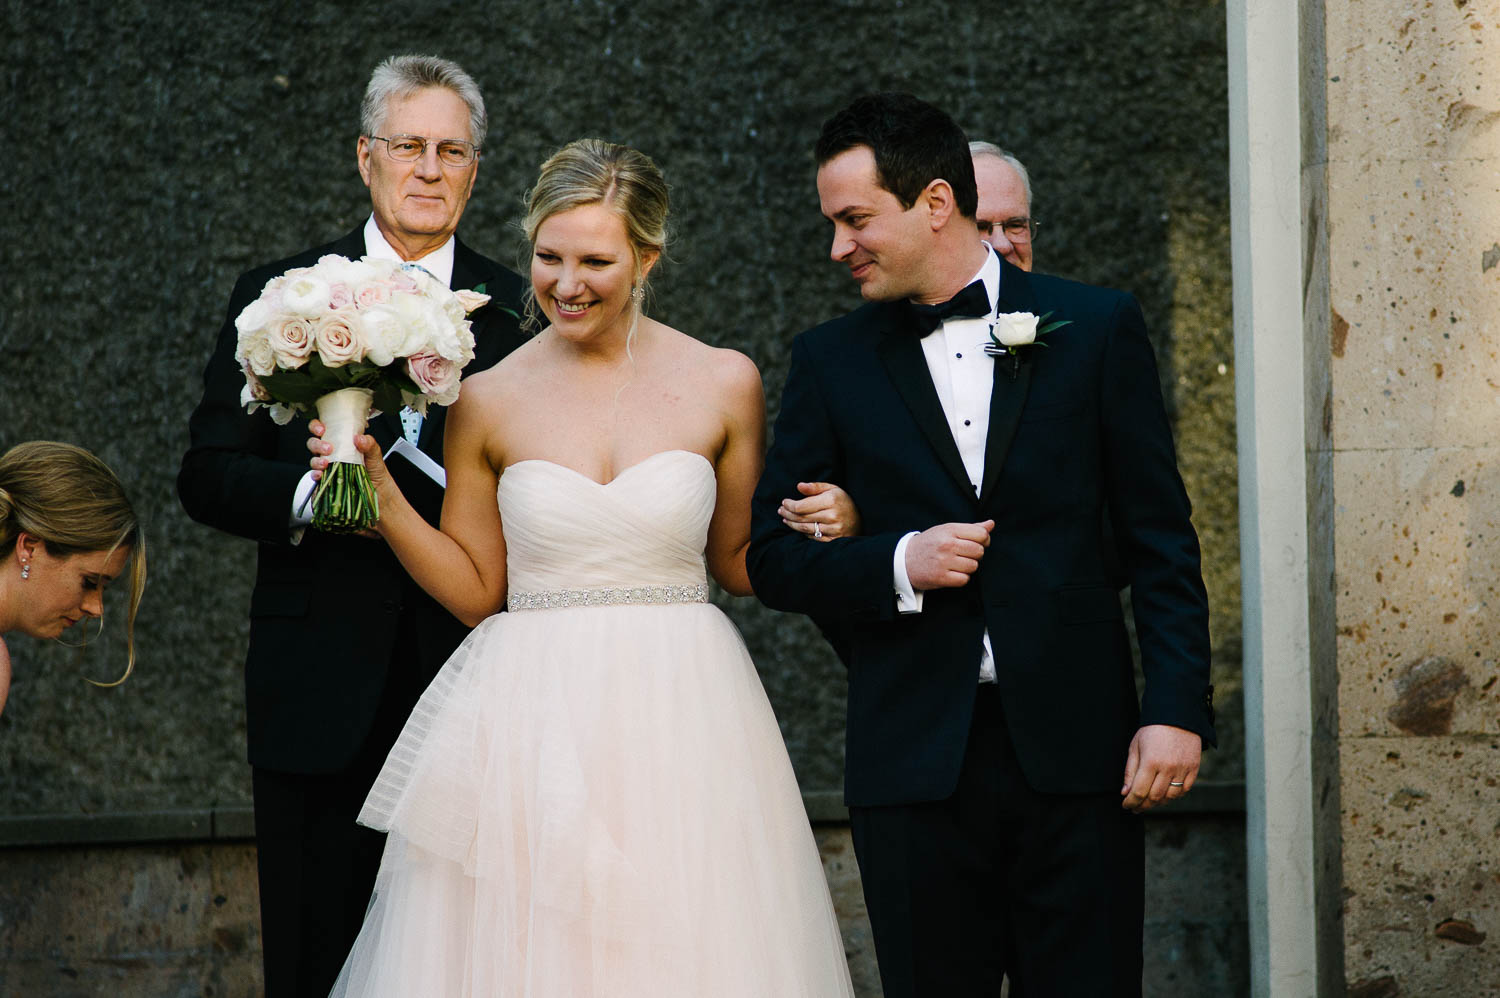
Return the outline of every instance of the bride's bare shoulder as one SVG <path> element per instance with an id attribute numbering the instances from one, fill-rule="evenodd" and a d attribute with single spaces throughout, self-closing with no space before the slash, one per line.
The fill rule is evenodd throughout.
<path id="1" fill-rule="evenodd" d="M 465 377 L 461 391 L 473 397 L 476 402 L 499 400 L 519 390 L 536 370 L 539 359 L 538 341 L 535 336 L 523 343 L 491 368 Z"/>
<path id="2" fill-rule="evenodd" d="M 681 361 L 681 365 L 687 375 L 705 383 L 705 388 L 736 394 L 748 390 L 761 391 L 761 381 L 758 369 L 752 360 L 742 352 L 729 348 L 713 346 L 670 327 L 663 327 L 671 337 L 670 345 Z"/>

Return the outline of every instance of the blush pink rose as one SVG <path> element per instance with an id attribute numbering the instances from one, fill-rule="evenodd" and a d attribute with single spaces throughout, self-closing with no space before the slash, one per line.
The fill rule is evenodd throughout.
<path id="1" fill-rule="evenodd" d="M 350 305 L 353 301 L 353 295 L 347 283 L 339 282 L 330 285 L 329 308 L 336 310 Z"/>
<path id="2" fill-rule="evenodd" d="M 355 292 L 354 299 L 359 307 L 367 307 L 373 305 L 389 303 L 392 288 L 383 280 L 377 279 L 362 283 Z"/>
<path id="3" fill-rule="evenodd" d="M 266 330 L 266 338 L 277 366 L 284 369 L 298 369 L 306 363 L 313 349 L 313 325 L 307 319 L 297 316 L 286 316 L 271 323 Z"/>
<path id="4" fill-rule="evenodd" d="M 365 351 L 362 338 L 356 332 L 354 324 L 344 311 L 330 313 L 317 322 L 314 331 L 314 340 L 317 351 L 324 364 L 329 367 L 339 367 L 363 359 Z"/>
<path id="5" fill-rule="evenodd" d="M 460 381 L 460 367 L 432 351 L 423 351 L 409 357 L 407 361 L 407 372 L 420 390 L 432 402 L 443 405 L 451 405 L 458 397 Z"/>

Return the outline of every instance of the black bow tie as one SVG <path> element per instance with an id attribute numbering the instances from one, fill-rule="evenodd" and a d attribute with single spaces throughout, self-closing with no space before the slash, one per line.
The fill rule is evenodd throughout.
<path id="1" fill-rule="evenodd" d="M 945 319 L 957 317 L 977 317 L 989 314 L 990 305 L 985 287 L 981 280 L 975 280 L 947 302 L 930 305 L 907 302 L 913 324 L 919 336 L 925 337 L 939 327 Z"/>

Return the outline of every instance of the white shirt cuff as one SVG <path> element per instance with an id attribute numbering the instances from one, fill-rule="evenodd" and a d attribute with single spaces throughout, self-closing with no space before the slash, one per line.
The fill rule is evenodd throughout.
<path id="1" fill-rule="evenodd" d="M 309 469 L 300 480 L 294 492 L 289 519 L 289 538 L 293 545 L 299 544 L 307 527 L 312 521 L 312 503 L 308 500 L 317 485 Z"/>
<path id="2" fill-rule="evenodd" d="M 898 613 L 907 614 L 922 612 L 923 594 L 914 590 L 909 578 L 905 563 L 905 552 L 910 541 L 918 532 L 913 530 L 901 538 L 895 550 L 893 561 L 893 579 Z"/>

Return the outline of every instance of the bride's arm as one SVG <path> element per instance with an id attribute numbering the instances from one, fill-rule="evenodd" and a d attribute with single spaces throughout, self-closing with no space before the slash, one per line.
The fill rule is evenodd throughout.
<path id="1" fill-rule="evenodd" d="M 724 351 L 725 357 L 718 395 L 724 407 L 725 440 L 716 462 L 717 494 L 716 507 L 709 527 L 706 554 L 707 567 L 716 581 L 733 596 L 753 595 L 745 563 L 751 532 L 750 501 L 762 469 L 765 437 L 764 396 L 759 372 L 748 358 L 736 352 Z"/>
<path id="2" fill-rule="evenodd" d="M 403 567 L 422 588 L 466 625 L 473 626 L 502 608 L 506 594 L 505 546 L 496 498 L 498 474 L 486 450 L 487 438 L 482 394 L 477 398 L 466 381 L 457 402 L 448 409 L 445 434 L 444 463 L 447 475 L 440 530 L 433 528 L 408 502 L 384 466 L 377 441 L 365 434 L 356 439 L 378 497 L 380 516 L 373 528 L 387 541 Z M 315 457 L 314 468 L 323 467 Z M 323 428 L 315 423 L 315 433 Z"/>

